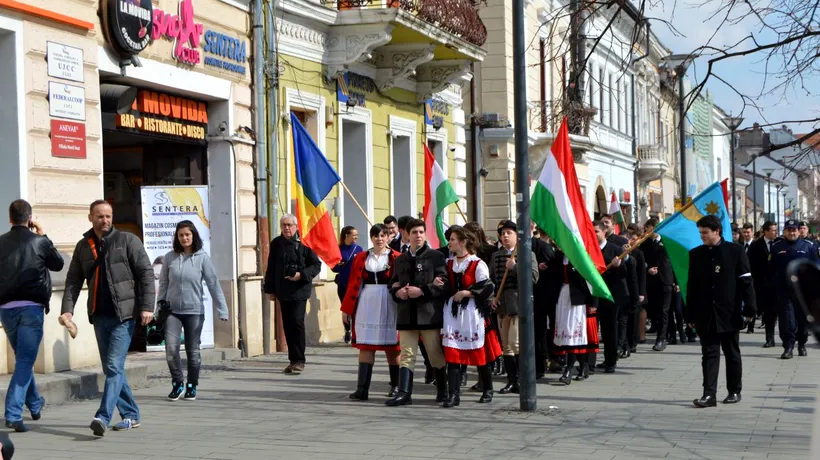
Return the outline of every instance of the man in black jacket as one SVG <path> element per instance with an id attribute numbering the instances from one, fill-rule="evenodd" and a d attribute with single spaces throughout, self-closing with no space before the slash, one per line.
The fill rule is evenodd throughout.
<path id="1" fill-rule="evenodd" d="M 637 302 L 631 304 L 623 311 L 619 312 L 619 347 L 621 351 L 619 358 L 627 358 L 636 351 L 639 338 L 639 314 L 646 299 L 646 264 L 645 257 L 642 251 L 637 247 L 632 249 L 630 257 L 634 262 L 635 271 L 637 283 Z M 637 224 L 630 224 L 629 229 L 630 241 L 630 245 L 635 245 L 643 232 L 641 227 Z"/>
<path id="2" fill-rule="evenodd" d="M 24 200 L 15 200 L 9 208 L 10 231 L 0 237 L 0 321 L 15 355 L 15 367 L 7 392 L 5 412 L 5 426 L 21 433 L 29 430 L 22 421 L 23 405 L 27 405 L 33 420 L 38 420 L 44 401 L 38 393 L 34 379 L 33 368 L 43 335 L 44 314 L 48 313 L 52 287 L 49 271 L 61 271 L 64 265 L 63 259 L 45 233 L 42 226 L 32 219 L 32 207 Z"/>
<path id="3" fill-rule="evenodd" d="M 561 279 L 550 279 L 546 274 L 552 264 L 559 264 L 555 259 L 555 252 L 544 232 L 539 232 L 538 238 L 533 234 L 532 249 L 538 266 L 539 274 L 538 281 L 534 287 L 533 294 L 536 370 L 536 379 L 543 378 L 547 369 L 546 363 L 549 356 L 549 345 L 548 328 L 549 318 L 554 316 L 557 294 L 553 297 L 553 292 L 557 292 L 560 288 Z"/>
<path id="4" fill-rule="evenodd" d="M 670 261 L 659 235 L 657 235 L 643 242 L 640 248 L 643 252 L 646 259 L 647 271 L 647 292 L 649 303 L 649 312 L 654 318 L 653 325 L 657 333 L 656 341 L 653 350 L 662 352 L 666 347 L 666 340 L 670 309 L 674 287 L 674 275 Z M 652 218 L 645 223 L 645 232 L 653 232 L 658 223 L 658 219 Z"/>
<path id="5" fill-rule="evenodd" d="M 762 225 L 763 236 L 752 242 L 749 246 L 747 254 L 751 269 L 756 297 L 756 303 L 758 310 L 762 312 L 762 321 L 765 327 L 765 341 L 764 348 L 771 348 L 775 346 L 775 327 L 778 315 L 769 265 L 769 259 L 770 251 L 777 237 L 777 226 L 774 222 L 768 221 Z"/>
<path id="6" fill-rule="evenodd" d="M 113 212 L 111 205 L 104 200 L 97 200 L 90 205 L 88 217 L 93 226 L 76 245 L 65 281 L 61 322 L 72 330 L 74 309 L 84 282 L 89 288 L 87 307 L 89 322 L 93 324 L 103 369 L 106 379 L 100 406 L 89 427 L 96 436 L 104 436 L 116 406 L 123 420 L 114 426 L 114 430 L 129 430 L 140 426 L 140 412 L 126 379 L 125 364 L 127 354 L 138 318 L 141 325 L 145 326 L 152 321 L 155 304 L 154 273 L 142 243 L 136 235 L 116 230 L 112 224 Z"/>
<path id="7" fill-rule="evenodd" d="M 739 332 L 755 314 L 756 307 L 751 270 L 743 246 L 722 240 L 722 228 L 720 220 L 711 214 L 700 219 L 697 223 L 703 245 L 692 249 L 689 254 L 689 262 L 686 310 L 686 317 L 692 327 L 696 327 L 701 340 L 704 393 L 702 397 L 693 401 L 696 407 L 715 407 L 721 347 L 724 353 L 726 364 L 726 378 L 729 395 L 723 400 L 724 404 L 738 403 L 741 399 L 742 364 L 739 343 Z"/>
<path id="8" fill-rule="evenodd" d="M 297 218 L 289 213 L 280 218 L 281 235 L 271 240 L 267 268 L 264 281 L 264 290 L 271 301 L 279 300 L 282 317 L 282 322 L 288 348 L 289 364 L 284 370 L 284 374 L 301 374 L 305 367 L 305 325 L 306 303 L 312 293 L 312 281 L 321 271 L 321 262 L 313 250 L 301 243 L 297 230 Z"/>
<path id="9" fill-rule="evenodd" d="M 421 336 L 427 351 L 429 359 L 436 372 L 437 402 L 444 402 L 447 396 L 447 382 L 445 362 L 441 344 L 440 332 L 443 325 L 443 307 L 450 294 L 445 256 L 440 252 L 429 247 L 426 241 L 426 226 L 423 220 L 413 219 L 404 227 L 409 236 L 410 249 L 396 259 L 392 278 L 390 282 L 390 291 L 397 304 L 397 327 L 401 349 L 400 364 L 399 389 L 398 394 L 384 403 L 389 406 L 412 405 L 413 379 L 419 335 Z M 434 283 L 438 277 L 444 283 Z"/>
<path id="10" fill-rule="evenodd" d="M 614 303 L 604 299 L 599 300 L 599 307 L 598 311 L 600 319 L 604 342 L 604 362 L 597 367 L 605 369 L 605 373 L 614 373 L 619 355 L 618 344 L 619 319 L 620 311 L 637 301 L 637 281 L 634 268 L 619 258 L 623 252 L 623 248 L 607 241 L 606 232 L 606 225 L 596 220 L 593 224 L 598 241 L 601 246 L 604 261 L 608 268 L 602 275 L 613 297 Z"/>

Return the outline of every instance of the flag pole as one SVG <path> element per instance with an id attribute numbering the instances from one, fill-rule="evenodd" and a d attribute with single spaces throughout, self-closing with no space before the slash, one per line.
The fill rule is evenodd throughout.
<path id="1" fill-rule="evenodd" d="M 496 295 L 495 299 L 496 305 L 500 298 L 510 270 L 507 266 L 504 273 Z M 511 257 L 515 259 L 517 251 L 518 245 L 517 243 L 513 250 L 511 256 Z"/>
<path id="2" fill-rule="evenodd" d="M 352 200 L 353 202 L 363 215 L 371 227 L 373 223 L 366 212 L 364 210 L 355 197 L 342 180 L 339 181 L 339 182 Z"/>
<path id="3" fill-rule="evenodd" d="M 465 222 L 465 223 L 470 222 L 460 207 L 459 203 L 457 200 L 455 203 L 458 211 Z"/>

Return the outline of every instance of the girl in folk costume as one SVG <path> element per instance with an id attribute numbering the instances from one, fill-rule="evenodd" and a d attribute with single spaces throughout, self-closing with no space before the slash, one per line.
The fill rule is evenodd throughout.
<path id="1" fill-rule="evenodd" d="M 557 252 L 557 257 L 563 260 L 564 277 L 556 307 L 554 330 L 554 342 L 556 346 L 556 354 L 566 356 L 566 365 L 559 381 L 565 385 L 571 384 L 572 378 L 571 374 L 572 368 L 576 362 L 580 363 L 579 370 L 576 380 L 584 380 L 588 378 L 590 373 L 589 360 L 588 355 L 598 353 L 597 299 L 592 296 L 586 281 L 575 269 L 561 252 Z"/>
<path id="2" fill-rule="evenodd" d="M 352 346 L 359 349 L 359 365 L 357 390 L 348 397 L 353 400 L 366 401 L 368 397 L 376 351 L 382 351 L 386 353 L 390 371 L 390 388 L 389 396 L 393 397 L 397 391 L 399 370 L 399 357 L 400 351 L 396 326 L 397 307 L 389 291 L 388 286 L 395 260 L 399 253 L 389 248 L 389 230 L 382 224 L 375 224 L 370 231 L 373 248 L 359 254 L 353 259 L 348 286 L 342 305 L 343 320 L 352 322 Z"/>
<path id="3" fill-rule="evenodd" d="M 488 364 L 501 354 L 501 349 L 496 335 L 485 333 L 488 325 L 489 300 L 495 290 L 490 278 L 488 266 L 475 254 L 478 242 L 475 235 L 459 226 L 451 226 L 450 230 L 449 247 L 454 257 L 448 260 L 448 282 L 455 293 L 444 306 L 444 320 L 442 342 L 443 353 L 447 363 L 448 397 L 442 407 L 454 407 L 460 404 L 461 365 L 477 365 L 484 392 L 479 402 L 484 403 L 492 400 L 492 386 L 490 370 Z"/>

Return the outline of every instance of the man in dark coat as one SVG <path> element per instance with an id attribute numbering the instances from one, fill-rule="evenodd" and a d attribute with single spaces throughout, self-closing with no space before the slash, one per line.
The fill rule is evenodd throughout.
<path id="1" fill-rule="evenodd" d="M 397 304 L 397 325 L 401 351 L 400 362 L 399 391 L 395 397 L 386 401 L 387 406 L 396 406 L 412 404 L 412 386 L 419 336 L 421 336 L 427 351 L 428 356 L 436 374 L 437 394 L 436 402 L 443 402 L 447 396 L 447 382 L 445 362 L 441 345 L 440 331 L 443 326 L 443 305 L 451 294 L 448 282 L 438 286 L 435 282 L 436 278 L 446 281 L 448 277 L 445 255 L 429 246 L 426 241 L 426 226 L 423 220 L 413 219 L 404 227 L 409 235 L 410 249 L 395 260 L 395 267 L 390 284 L 390 291 Z"/>
<path id="2" fill-rule="evenodd" d="M 619 312 L 619 347 L 621 351 L 619 358 L 628 358 L 636 351 L 639 338 L 638 332 L 639 314 L 646 299 L 646 264 L 645 257 L 642 251 L 637 247 L 632 249 L 630 256 L 634 263 L 637 286 L 637 301 L 631 304 L 623 311 Z M 630 244 L 634 246 L 642 235 L 642 228 L 636 224 L 630 224 Z"/>
<path id="3" fill-rule="evenodd" d="M 669 322 L 670 309 L 674 287 L 674 276 L 671 264 L 660 236 L 657 235 L 643 242 L 640 248 L 645 256 L 647 268 L 647 292 L 649 303 L 648 313 L 654 318 L 653 325 L 657 333 L 656 341 L 653 350 L 662 352 L 666 347 L 667 330 Z M 658 219 L 652 218 L 645 223 L 645 232 L 653 232 L 658 223 Z"/>
<path id="4" fill-rule="evenodd" d="M 532 245 L 532 250 L 538 265 L 539 273 L 538 281 L 534 287 L 533 293 L 534 299 L 533 305 L 534 315 L 535 349 L 536 365 L 536 379 L 543 378 L 546 370 L 546 363 L 549 353 L 549 341 L 547 333 L 547 328 L 550 315 L 554 316 L 556 296 L 552 300 L 553 285 L 558 284 L 560 290 L 560 279 L 551 280 L 545 275 L 550 265 L 555 264 L 555 252 L 545 236 L 537 238 L 533 234 Z M 544 232 L 539 232 L 541 236 Z"/>
<path id="5" fill-rule="evenodd" d="M 686 310 L 686 316 L 691 326 L 696 328 L 701 340 L 704 396 L 693 401 L 696 407 L 715 407 L 721 348 L 724 353 L 726 364 L 726 377 L 729 394 L 723 401 L 724 405 L 740 402 L 742 386 L 742 365 L 739 344 L 739 332 L 756 313 L 756 306 L 751 271 L 743 246 L 723 240 L 721 222 L 717 217 L 709 215 L 700 219 L 697 223 L 703 245 L 690 250 Z"/>
<path id="6" fill-rule="evenodd" d="M 747 254 L 751 268 L 756 299 L 757 309 L 762 312 L 762 321 L 765 327 L 765 341 L 764 348 L 771 348 L 775 346 L 775 325 L 777 321 L 778 314 L 775 302 L 771 274 L 769 267 L 769 256 L 771 249 L 777 237 L 777 226 L 774 222 L 768 221 L 762 225 L 763 236 L 752 242 L 748 247 Z"/>
<path id="7" fill-rule="evenodd" d="M 290 364 L 283 372 L 287 374 L 299 374 L 305 370 L 305 325 L 306 303 L 312 293 L 312 281 L 321 271 L 321 262 L 313 250 L 301 243 L 297 230 L 297 217 L 286 213 L 280 220 L 281 235 L 271 240 L 267 269 L 264 280 L 264 289 L 270 300 L 279 300 L 283 326 L 286 339 Z"/>
<path id="8" fill-rule="evenodd" d="M 604 261 L 608 268 L 602 276 L 613 297 L 614 302 L 604 299 L 600 299 L 598 312 L 600 320 L 604 343 L 604 362 L 597 367 L 605 369 L 605 373 L 614 373 L 619 354 L 618 345 L 618 325 L 619 311 L 626 308 L 637 301 L 637 281 L 633 265 L 629 265 L 619 257 L 623 252 L 623 247 L 607 241 L 606 232 L 606 225 L 599 221 L 593 223 L 598 242 L 601 246 Z"/>

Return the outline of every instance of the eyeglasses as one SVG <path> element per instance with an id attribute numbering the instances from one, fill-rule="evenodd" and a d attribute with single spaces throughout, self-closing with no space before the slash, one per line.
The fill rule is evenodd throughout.
<path id="1" fill-rule="evenodd" d="M 282 223 L 281 226 L 284 227 L 296 227 L 296 224 L 290 223 Z"/>

